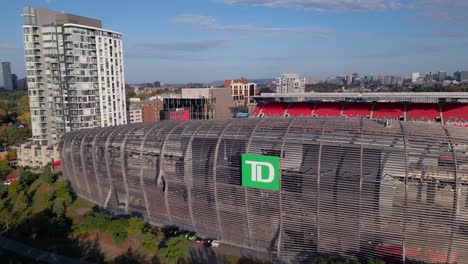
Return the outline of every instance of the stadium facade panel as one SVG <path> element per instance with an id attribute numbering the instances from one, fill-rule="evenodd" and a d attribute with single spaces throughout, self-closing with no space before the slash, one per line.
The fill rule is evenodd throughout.
<path id="1" fill-rule="evenodd" d="M 150 224 L 175 226 L 197 232 L 199 236 L 218 239 L 226 243 L 271 253 L 275 258 L 288 262 L 301 262 L 317 254 L 350 257 L 389 259 L 396 262 L 407 260 L 448 263 L 468 263 L 468 129 L 436 125 L 400 122 L 390 124 L 373 120 L 354 118 L 325 118 L 282 117 L 278 118 L 209 120 L 203 121 L 166 121 L 84 130 L 68 133 L 63 137 L 60 147 L 64 175 L 78 195 L 116 213 L 141 214 Z M 246 180 L 259 181 L 252 186 L 272 183 L 277 179 L 279 188 L 270 186 L 266 189 L 246 186 Z M 267 163 L 279 159 L 278 174 L 274 164 Z M 250 157 L 259 157 L 254 161 L 243 161 Z"/>

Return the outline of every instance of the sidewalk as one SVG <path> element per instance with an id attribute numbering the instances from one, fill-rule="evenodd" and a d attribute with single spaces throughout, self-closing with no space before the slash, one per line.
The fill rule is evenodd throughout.
<path id="1" fill-rule="evenodd" d="M 22 243 L 0 236 L 0 247 L 2 248 L 30 258 L 37 261 L 41 261 L 53 264 L 65 263 L 78 264 L 93 264 L 90 262 L 82 261 L 78 259 L 63 256 L 54 254 L 49 252 L 34 248 Z"/>

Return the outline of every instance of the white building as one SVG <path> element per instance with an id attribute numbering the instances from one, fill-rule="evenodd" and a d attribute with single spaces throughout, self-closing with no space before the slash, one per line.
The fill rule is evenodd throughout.
<path id="1" fill-rule="evenodd" d="M 23 28 L 28 88 L 29 92 L 33 140 L 36 144 L 47 145 L 57 143 L 63 134 L 70 131 L 88 128 L 118 125 L 127 123 L 125 96 L 125 88 L 122 41 L 122 34 L 117 32 L 103 29 L 101 21 L 70 14 L 66 14 L 43 8 L 23 7 Z"/>
<path id="2" fill-rule="evenodd" d="M 59 160 L 59 153 L 57 145 L 49 146 L 41 146 L 33 144 L 22 144 L 17 150 L 17 160 L 18 166 L 22 167 L 39 168 L 44 167 L 48 164 Z"/>
<path id="3" fill-rule="evenodd" d="M 130 98 L 129 103 L 128 115 L 128 119 L 129 123 L 139 123 L 143 122 L 142 107 L 140 98 Z"/>
<path id="4" fill-rule="evenodd" d="M 236 102 L 237 98 L 242 97 L 243 99 L 243 105 L 246 106 L 253 104 L 255 104 L 255 100 L 254 102 L 253 97 L 254 96 L 257 89 L 257 84 L 255 83 L 250 83 L 245 79 L 241 79 L 237 80 L 226 80 L 225 83 L 225 87 L 231 89 L 231 94 L 235 99 Z"/>
<path id="5" fill-rule="evenodd" d="M 422 77 L 421 76 L 419 72 L 415 72 L 413 73 L 412 74 L 412 83 L 414 83 L 418 82 L 418 78 Z"/>
<path id="6" fill-rule="evenodd" d="M 277 78 L 277 85 L 276 92 L 279 93 L 301 93 L 305 92 L 305 78 L 300 78 L 298 74 L 284 74 L 280 77 Z"/>

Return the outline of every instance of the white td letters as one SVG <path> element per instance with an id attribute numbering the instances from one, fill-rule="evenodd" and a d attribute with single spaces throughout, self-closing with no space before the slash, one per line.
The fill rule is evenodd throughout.
<path id="1" fill-rule="evenodd" d="M 274 179 L 275 175 L 274 170 L 274 168 L 272 164 L 267 162 L 251 161 L 248 160 L 244 162 L 247 163 L 245 164 L 251 165 L 251 180 L 254 182 L 271 183 Z M 262 171 L 262 166 L 266 166 L 268 169 L 268 176 L 267 178 L 263 178 Z"/>

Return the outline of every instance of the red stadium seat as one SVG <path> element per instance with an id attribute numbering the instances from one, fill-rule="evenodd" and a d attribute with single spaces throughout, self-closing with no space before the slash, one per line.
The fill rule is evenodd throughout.
<path id="1" fill-rule="evenodd" d="M 452 103 L 454 104 L 448 104 L 442 105 L 443 115 L 443 117 L 446 123 L 453 123 L 464 124 L 468 123 L 468 104 Z"/>
<path id="2" fill-rule="evenodd" d="M 255 116 L 255 117 L 260 115 L 261 111 L 265 105 L 265 103 L 263 102 L 259 102 L 254 109 L 251 114 L 251 116 Z"/>
<path id="3" fill-rule="evenodd" d="M 399 103 L 374 103 L 374 109 L 372 118 L 375 119 L 391 119 L 398 120 L 402 117 L 404 117 L 403 104 Z"/>
<path id="4" fill-rule="evenodd" d="M 344 103 L 343 111 L 343 115 L 349 117 L 370 117 L 371 113 L 371 109 L 372 105 L 368 103 Z"/>
<path id="5" fill-rule="evenodd" d="M 433 123 L 437 120 L 435 119 L 440 119 L 440 114 L 439 105 L 434 103 L 435 104 L 427 103 L 414 103 L 412 104 L 407 104 L 406 107 L 407 117 L 407 121 L 417 121 L 422 122 Z"/>
<path id="6" fill-rule="evenodd" d="M 262 113 L 263 115 L 268 116 L 283 116 L 290 103 L 286 102 L 270 102 L 266 104 L 267 105 L 263 108 Z"/>
<path id="7" fill-rule="evenodd" d="M 297 102 L 295 103 L 291 103 L 287 111 L 286 115 L 291 116 L 311 116 L 312 112 L 314 108 L 314 103 L 312 102 Z"/>
<path id="8" fill-rule="evenodd" d="M 318 116 L 339 116 L 341 115 L 341 111 L 342 105 L 340 102 L 318 102 L 313 113 L 313 115 Z"/>

